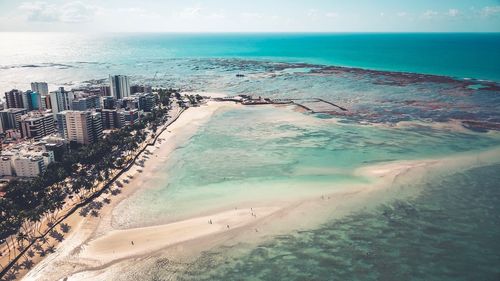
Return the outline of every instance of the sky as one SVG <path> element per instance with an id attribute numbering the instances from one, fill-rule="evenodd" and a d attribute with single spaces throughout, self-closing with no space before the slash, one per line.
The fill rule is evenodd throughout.
<path id="1" fill-rule="evenodd" d="M 0 0 L 0 31 L 117 32 L 500 32 L 500 0 L 343 0 L 200 0 L 196 1 L 184 0 L 56 0 L 31 1 Z"/>

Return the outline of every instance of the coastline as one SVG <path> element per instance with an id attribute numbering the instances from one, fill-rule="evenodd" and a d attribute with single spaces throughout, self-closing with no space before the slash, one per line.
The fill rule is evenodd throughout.
<path id="1" fill-rule="evenodd" d="M 147 153 L 142 153 L 140 157 L 144 159 L 145 168 L 143 168 L 135 164 L 113 182 L 121 182 L 125 185 L 120 189 L 121 193 L 116 196 L 106 193 L 102 194 L 98 199 L 102 199 L 107 198 L 111 199 L 110 204 L 104 206 L 100 211 L 99 217 L 83 217 L 76 211 L 63 221 L 70 226 L 70 230 L 66 235 L 65 240 L 59 243 L 56 241 L 51 241 L 53 246 L 57 246 L 55 252 L 43 257 L 38 257 L 34 259 L 35 265 L 31 270 L 18 277 L 22 280 L 39 280 L 42 276 L 31 277 L 34 272 L 39 268 L 43 269 L 50 263 L 54 262 L 61 256 L 62 252 L 68 251 L 72 251 L 92 236 L 110 227 L 111 220 L 111 213 L 114 207 L 122 201 L 140 190 L 142 182 L 140 177 L 147 177 L 154 174 L 156 171 L 155 167 L 168 160 L 168 156 L 181 143 L 195 133 L 199 126 L 218 110 L 221 108 L 235 105 L 231 103 L 213 102 L 209 101 L 206 105 L 192 108 L 181 114 L 177 120 L 169 125 L 167 130 L 164 131 L 159 135 L 157 144 L 146 148 Z M 124 180 L 129 181 L 127 185 Z M 154 155 L 158 157 L 149 157 Z M 145 154 L 148 159 L 144 158 Z"/>
<path id="2" fill-rule="evenodd" d="M 292 204 L 278 203 L 252 209 L 248 206 L 238 206 L 238 210 L 222 210 L 218 212 L 195 216 L 178 221 L 154 226 L 125 229 L 114 229 L 112 225 L 113 210 L 119 203 L 133 194 L 149 187 L 143 186 L 145 178 L 153 177 L 158 171 L 158 167 L 167 162 L 170 154 L 202 125 L 216 111 L 227 106 L 234 108 L 239 105 L 231 103 L 217 103 L 191 109 L 160 136 L 161 144 L 151 148 L 152 157 L 145 162 L 146 166 L 139 177 L 136 170 L 130 183 L 123 189 L 123 193 L 113 200 L 111 204 L 103 209 L 99 218 L 85 218 L 78 223 L 72 233 L 56 252 L 44 260 L 34 269 L 27 274 L 23 280 L 50 280 L 43 277 L 48 276 L 61 279 L 70 276 L 70 280 L 83 280 L 89 278 L 106 281 L 105 269 L 138 259 L 143 259 L 164 251 L 168 249 L 172 257 L 195 255 L 204 249 L 211 248 L 229 240 L 247 239 L 254 240 L 264 239 L 265 234 L 286 232 L 293 225 L 294 229 L 317 225 L 326 216 L 333 215 L 339 217 L 361 208 L 366 208 L 388 200 L 387 196 L 396 181 L 411 181 L 432 170 L 441 170 L 451 165 L 456 169 L 467 168 L 476 161 L 482 165 L 494 161 L 493 157 L 500 154 L 498 149 L 472 155 L 464 155 L 442 159 L 433 159 L 409 161 L 398 161 L 371 165 L 358 169 L 353 173 L 365 176 L 373 180 L 371 183 L 342 189 L 332 193 L 324 193 L 327 198 L 316 196 L 297 201 Z M 414 196 L 419 190 L 406 190 L 408 196 Z M 312 213 L 315 219 L 308 220 Z M 253 217 L 254 211 L 260 218 Z M 190 249 L 184 246 L 188 242 Z"/>

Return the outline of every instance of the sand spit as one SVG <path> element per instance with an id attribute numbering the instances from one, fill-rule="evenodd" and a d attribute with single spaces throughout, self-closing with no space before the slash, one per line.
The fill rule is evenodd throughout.
<path id="1" fill-rule="evenodd" d="M 101 214 L 100 218 L 86 219 L 56 251 L 32 270 L 23 280 L 61 280 L 65 278 L 69 280 L 109 280 L 113 275 L 113 271 L 168 250 L 171 258 L 175 259 L 177 255 L 199 254 L 200 252 L 225 243 L 229 240 L 240 241 L 258 240 L 279 233 L 288 232 L 292 229 L 311 227 L 323 222 L 327 218 L 338 217 L 388 201 L 403 192 L 409 196 L 418 194 L 417 188 L 402 190 L 399 186 L 403 183 L 411 183 L 434 174 L 444 174 L 463 169 L 497 163 L 500 158 L 500 147 L 482 152 L 466 153 L 445 158 L 387 162 L 370 165 L 352 171 L 353 175 L 364 177 L 368 182 L 339 189 L 325 189 L 325 194 L 310 194 L 293 201 L 268 202 L 267 205 L 257 204 L 252 209 L 249 204 L 258 202 L 248 202 L 237 209 L 219 210 L 162 225 L 119 230 L 114 229 L 111 225 L 112 210 L 120 200 L 114 200 Z M 161 136 L 163 140 L 159 146 L 151 148 L 153 153 L 146 159 L 141 175 L 135 174 L 131 181 L 124 189 L 122 199 L 143 188 L 144 177 L 152 177 L 161 165 L 165 164 L 170 154 L 201 126 L 214 112 L 228 106 L 233 107 L 241 105 L 218 103 L 210 103 L 209 105 L 190 109 Z"/>
<path id="2" fill-rule="evenodd" d="M 111 231 L 102 236 L 88 242 L 79 255 L 82 259 L 89 260 L 95 260 L 95 265 L 100 265 L 110 263 L 114 261 L 153 253 L 158 250 L 179 243 L 188 241 L 194 239 L 227 231 L 247 225 L 256 221 L 258 216 L 266 217 L 280 209 L 276 207 L 265 207 L 267 208 L 238 209 L 210 215 L 157 226 Z"/>
<path id="3" fill-rule="evenodd" d="M 120 202 L 142 188 L 144 179 L 155 174 L 159 166 L 160 166 L 168 160 L 168 156 L 179 146 L 193 135 L 200 126 L 209 119 L 212 114 L 219 110 L 239 106 L 230 102 L 208 102 L 208 104 L 188 109 L 172 124 L 159 136 L 159 140 L 156 146 L 151 146 L 147 148 L 147 152 L 142 155 L 139 159 L 144 160 L 144 167 L 136 165 L 118 179 L 121 183 L 130 182 L 121 189 L 122 193 L 116 197 L 112 197 L 108 194 L 103 194 L 103 198 L 108 197 L 112 200 L 110 204 L 106 206 L 102 209 L 99 217 L 89 217 L 83 218 L 76 213 L 69 217 L 66 222 L 71 226 L 71 231 L 64 241 L 57 246 L 56 251 L 46 257 L 24 276 L 22 280 L 56 280 L 63 277 L 65 272 L 78 266 L 69 261 L 68 257 L 72 257 L 82 249 L 84 243 L 93 237 L 107 232 L 113 229 L 111 227 L 112 210 Z"/>

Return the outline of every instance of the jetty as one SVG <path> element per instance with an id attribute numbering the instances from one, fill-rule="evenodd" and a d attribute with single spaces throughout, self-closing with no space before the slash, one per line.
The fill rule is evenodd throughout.
<path id="1" fill-rule="evenodd" d="M 214 98 L 213 100 L 222 101 L 230 101 L 240 103 L 244 105 L 281 105 L 286 104 L 295 105 L 302 108 L 307 111 L 311 113 L 325 113 L 327 114 L 344 113 L 348 111 L 348 109 L 342 106 L 336 104 L 332 102 L 319 98 L 278 98 L 280 99 L 265 98 L 260 96 L 244 95 L 237 95 L 235 96 L 231 96 L 218 98 Z"/>

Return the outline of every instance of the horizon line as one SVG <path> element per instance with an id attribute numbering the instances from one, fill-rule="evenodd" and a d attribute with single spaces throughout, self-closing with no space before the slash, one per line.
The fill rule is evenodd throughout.
<path id="1" fill-rule="evenodd" d="M 6 31 L 0 30 L 0 33 L 62 33 L 85 34 L 114 34 L 121 33 L 125 34 L 142 33 L 152 33 L 175 34 L 500 34 L 500 31 Z"/>

